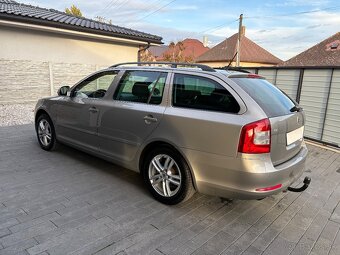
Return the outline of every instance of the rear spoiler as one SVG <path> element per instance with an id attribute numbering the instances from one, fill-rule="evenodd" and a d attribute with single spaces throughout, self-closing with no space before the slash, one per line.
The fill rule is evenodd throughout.
<path id="1" fill-rule="evenodd" d="M 228 78 L 246 78 L 261 79 L 265 79 L 265 78 L 257 74 L 250 73 L 246 73 L 242 74 L 244 73 L 240 74 L 242 73 L 238 73 L 236 74 L 232 74 L 228 75 Z"/>

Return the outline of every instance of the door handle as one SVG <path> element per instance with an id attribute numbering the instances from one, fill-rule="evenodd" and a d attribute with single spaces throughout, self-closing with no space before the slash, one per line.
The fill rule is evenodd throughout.
<path id="1" fill-rule="evenodd" d="M 143 118 L 146 124 L 151 124 L 153 122 L 157 122 L 158 121 L 157 118 L 156 118 L 151 115 L 147 115 Z"/>
<path id="2" fill-rule="evenodd" d="M 99 110 L 95 107 L 91 107 L 87 110 L 89 110 L 89 112 L 93 113 L 97 113 L 98 111 Z"/>

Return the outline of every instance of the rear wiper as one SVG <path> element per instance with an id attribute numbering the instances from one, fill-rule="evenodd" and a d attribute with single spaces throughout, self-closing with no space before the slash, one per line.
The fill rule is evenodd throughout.
<path id="1" fill-rule="evenodd" d="M 299 112 L 303 109 L 301 108 L 303 107 L 295 106 L 291 108 L 290 111 L 291 112 Z"/>

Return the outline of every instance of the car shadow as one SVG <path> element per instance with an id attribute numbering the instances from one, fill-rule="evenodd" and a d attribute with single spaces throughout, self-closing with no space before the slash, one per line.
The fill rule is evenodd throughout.
<path id="1" fill-rule="evenodd" d="M 131 170 L 125 168 L 117 165 L 104 159 L 97 157 L 64 144 L 58 143 L 58 144 L 55 150 L 50 152 L 41 150 L 45 156 L 49 154 L 53 154 L 54 158 L 52 161 L 59 161 L 61 165 L 64 160 L 69 162 L 68 166 L 70 166 L 70 163 L 74 163 L 74 165 L 83 165 L 86 169 L 100 172 L 100 174 L 107 175 L 109 179 L 111 177 L 117 179 L 121 182 L 123 182 L 123 186 L 129 185 L 133 185 L 139 192 L 151 197 L 148 191 L 143 182 L 143 180 L 140 174 Z M 38 143 L 34 139 L 34 144 L 36 148 L 41 149 Z"/>

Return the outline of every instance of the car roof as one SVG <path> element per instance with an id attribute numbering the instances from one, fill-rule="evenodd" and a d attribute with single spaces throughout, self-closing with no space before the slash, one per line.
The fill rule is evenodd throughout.
<path id="1" fill-rule="evenodd" d="M 118 67 L 109 67 L 109 69 L 120 70 L 139 70 L 137 69 L 144 70 L 148 70 L 167 71 L 177 71 L 175 70 L 186 71 L 196 72 L 205 73 L 215 73 L 212 71 L 203 71 L 202 69 L 198 68 L 179 67 L 175 68 L 162 66 L 122 66 Z"/>
<path id="2" fill-rule="evenodd" d="M 219 74 L 223 74 L 224 77 L 228 77 L 231 75 L 245 76 L 250 72 L 238 68 L 230 67 L 230 69 L 226 68 L 214 68 L 205 65 L 193 63 L 182 63 L 160 62 L 130 62 L 128 63 L 124 63 L 111 66 L 107 69 L 114 70 L 134 70 L 138 69 L 145 70 L 170 71 L 185 71 L 201 73 L 210 74 L 219 76 Z M 136 64 L 138 65 L 131 66 L 131 64 Z"/>

